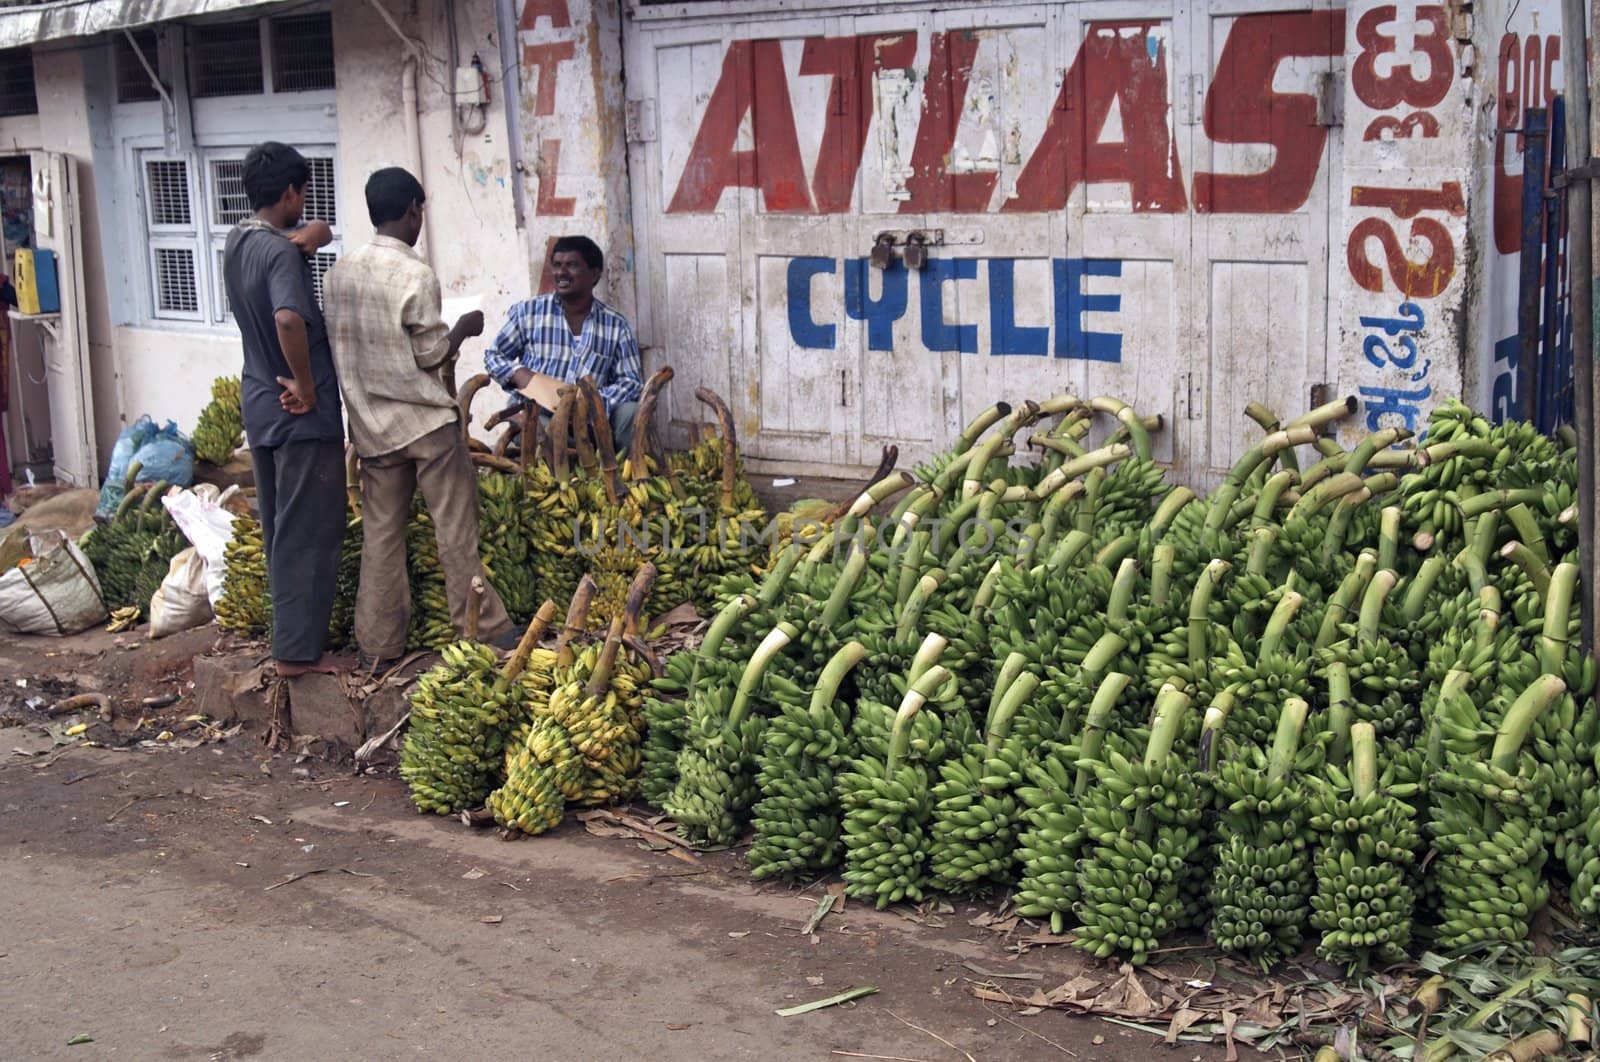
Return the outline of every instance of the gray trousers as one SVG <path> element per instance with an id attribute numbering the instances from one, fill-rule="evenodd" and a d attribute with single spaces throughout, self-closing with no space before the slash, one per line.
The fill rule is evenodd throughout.
<path id="1" fill-rule="evenodd" d="M 289 442 L 276 447 L 251 449 L 264 549 L 273 608 L 272 651 L 274 659 L 288 663 L 312 663 L 320 659 L 326 648 L 346 519 L 344 444 L 340 441 Z"/>
<path id="2" fill-rule="evenodd" d="M 470 584 L 473 576 L 484 576 L 485 593 L 480 603 L 478 636 L 486 642 L 508 631 L 512 624 L 498 595 L 488 582 L 479 553 L 479 517 L 477 476 L 455 423 L 432 431 L 398 451 L 362 460 L 363 548 L 354 626 L 357 644 L 366 656 L 385 661 L 404 653 L 411 606 L 406 564 L 406 536 L 414 493 L 420 488 L 432 518 L 452 623 L 464 635 L 470 606 Z"/>

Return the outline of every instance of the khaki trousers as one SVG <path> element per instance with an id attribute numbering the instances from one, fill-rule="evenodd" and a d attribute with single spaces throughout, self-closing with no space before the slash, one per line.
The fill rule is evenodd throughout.
<path id="1" fill-rule="evenodd" d="M 433 522 L 452 621 L 458 632 L 466 632 L 472 577 L 485 575 L 479 553 L 479 516 L 476 474 L 456 424 L 439 427 L 401 450 L 361 461 L 363 504 L 363 548 L 354 627 L 357 644 L 365 655 L 382 660 L 403 654 L 410 615 L 410 594 L 406 566 L 406 534 L 414 492 L 420 487 Z M 485 576 L 479 619 L 479 637 L 488 641 L 508 631 L 512 625 L 501 601 Z"/>

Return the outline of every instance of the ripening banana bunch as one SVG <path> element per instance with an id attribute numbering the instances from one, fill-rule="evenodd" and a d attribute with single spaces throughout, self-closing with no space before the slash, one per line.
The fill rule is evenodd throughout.
<path id="1" fill-rule="evenodd" d="M 637 783 L 636 776 L 641 761 L 640 744 L 641 707 L 649 678 L 648 666 L 620 657 L 621 615 L 613 619 L 613 634 L 602 644 L 596 643 L 580 651 L 575 673 L 589 672 L 587 681 L 570 676 L 551 692 L 545 712 L 566 731 L 572 747 L 581 755 L 584 772 L 582 789 L 576 800 L 585 804 L 602 804 L 631 797 Z"/>
<path id="2" fill-rule="evenodd" d="M 413 506 L 413 515 L 407 530 L 407 557 L 408 577 L 411 593 L 411 613 L 408 634 L 408 648 L 424 648 L 437 649 L 454 641 L 459 636 L 451 620 L 443 573 L 440 568 L 434 524 L 419 491 Z"/>
<path id="3" fill-rule="evenodd" d="M 218 377 L 212 384 L 210 401 L 200 414 L 191 437 L 197 458 L 218 466 L 226 464 L 233 454 L 243 443 L 242 399 L 241 380 L 238 376 Z"/>
<path id="4" fill-rule="evenodd" d="M 1016 791 L 1022 784 L 1031 759 L 1029 746 L 1020 740 L 1008 740 L 1011 722 L 1021 707 L 1039 686 L 1038 676 L 1027 672 L 1016 675 L 1005 687 L 997 687 L 998 700 L 987 722 L 985 744 L 975 744 L 940 764 L 940 781 L 932 788 L 933 812 L 930 830 L 928 868 L 932 885 L 941 891 L 969 895 L 990 885 L 1010 883 L 1022 814 Z"/>
<path id="5" fill-rule="evenodd" d="M 951 677 L 945 668 L 934 666 L 910 690 L 895 713 L 887 748 L 880 754 L 863 751 L 837 779 L 844 813 L 843 826 L 845 856 L 843 876 L 849 897 L 872 901 L 879 910 L 901 900 L 922 900 L 928 854 L 928 825 L 933 811 L 927 767 L 909 757 L 913 722 L 922 709 L 922 691 L 944 684 Z"/>
<path id="6" fill-rule="evenodd" d="M 1079 866 L 1076 945 L 1100 958 L 1123 954 L 1135 965 L 1143 965 L 1164 935 L 1174 929 L 1182 911 L 1181 891 L 1189 872 L 1188 865 L 1200 843 L 1201 791 L 1190 768 L 1171 754 L 1189 703 L 1188 696 L 1168 686 L 1158 695 L 1155 721 L 1142 762 L 1132 762 L 1111 748 L 1095 766 L 1097 785 L 1090 789 L 1083 810 L 1087 847 Z"/>
<path id="7" fill-rule="evenodd" d="M 676 774 L 676 762 L 687 732 L 688 693 L 693 687 L 697 653 L 681 651 L 668 657 L 664 664 L 664 675 L 652 680 L 642 708 L 645 730 L 641 754 L 639 793 L 646 803 L 659 808 L 670 793 Z"/>
<path id="8" fill-rule="evenodd" d="M 565 730 L 553 720 L 537 719 L 531 725 L 520 747 L 508 759 L 505 781 L 485 801 L 497 824 L 530 835 L 537 835 L 555 827 L 563 820 L 567 800 L 576 798 L 581 791 L 583 770 L 581 757 L 572 746 Z"/>
<path id="9" fill-rule="evenodd" d="M 479 501 L 480 555 L 491 583 L 513 621 L 523 621 L 530 617 L 541 599 L 529 561 L 529 527 L 531 506 L 527 499 L 527 476 L 491 469 L 480 469 L 477 482 Z"/>
<path id="10" fill-rule="evenodd" d="M 1277 720 L 1270 755 L 1254 744 L 1244 744 L 1242 754 L 1221 764 L 1211 778 L 1219 808 L 1215 865 L 1211 881 L 1212 937 L 1222 950 L 1248 954 L 1265 968 L 1298 950 L 1313 882 L 1306 793 L 1293 768 L 1308 710 L 1307 701 L 1292 695 L 1285 698 Z"/>
<path id="11" fill-rule="evenodd" d="M 486 645 L 464 640 L 443 647 L 442 661 L 422 677 L 411 696 L 411 720 L 400 758 L 400 775 L 408 782 L 413 802 L 419 810 L 447 814 L 478 806 L 497 785 L 504 763 L 504 744 L 516 697 L 499 671 L 497 654 Z"/>
<path id="12" fill-rule="evenodd" d="M 1317 836 L 1316 883 L 1311 899 L 1310 925 L 1321 933 L 1317 952 L 1326 960 L 1344 965 L 1351 975 L 1376 963 L 1400 961 L 1412 937 L 1414 894 L 1409 878 L 1418 841 L 1415 810 L 1406 798 L 1415 794 L 1414 787 L 1392 784 L 1386 774 L 1380 777 L 1375 735 L 1370 724 L 1356 723 L 1351 729 L 1352 758 L 1348 773 L 1331 763 L 1324 766 L 1324 775 L 1310 779 L 1310 826 Z"/>
<path id="13" fill-rule="evenodd" d="M 222 629 L 244 637 L 253 637 L 264 633 L 271 628 L 272 606 L 267 584 L 267 569 L 259 522 L 249 513 L 235 515 L 233 522 L 233 536 L 224 550 L 225 564 L 222 593 L 215 607 L 217 623 Z"/>
<path id="14" fill-rule="evenodd" d="M 836 777 L 850 749 L 846 705 L 840 700 L 840 686 L 868 652 L 859 640 L 841 646 L 825 666 L 813 692 L 808 696 L 779 695 L 777 713 L 767 721 L 757 762 L 757 785 L 762 795 L 752 811 L 755 839 L 747 858 L 754 878 L 779 877 L 788 880 L 832 869 L 843 857 L 842 814 L 836 790 Z"/>
<path id="15" fill-rule="evenodd" d="M 1450 952 L 1489 942 L 1517 943 L 1527 938 L 1532 920 L 1548 900 L 1548 888 L 1541 876 L 1548 852 L 1544 826 L 1551 798 L 1549 767 L 1538 762 L 1524 745 L 1539 716 L 1565 692 L 1565 684 L 1555 675 L 1541 675 L 1523 689 L 1496 729 L 1491 749 L 1479 744 L 1473 756 L 1445 752 L 1442 767 L 1431 775 L 1430 839 L 1438 855 L 1430 869 L 1439 886 L 1437 946 Z M 1436 717 L 1458 719 L 1457 732 L 1473 730 L 1478 710 L 1468 696 L 1440 696 Z"/>

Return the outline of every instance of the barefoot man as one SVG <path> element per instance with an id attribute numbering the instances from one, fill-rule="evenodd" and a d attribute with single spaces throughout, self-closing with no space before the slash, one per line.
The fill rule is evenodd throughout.
<path id="1" fill-rule="evenodd" d="M 325 222 L 301 224 L 311 169 L 298 150 L 269 141 L 252 149 L 243 162 L 243 184 L 254 212 L 227 235 L 223 271 L 229 306 L 241 333 L 244 358 L 242 397 L 243 422 L 251 449 L 273 610 L 272 653 L 281 676 L 336 670 L 335 662 L 324 656 L 345 524 L 344 434 L 336 376 L 322 315 L 315 299 L 307 256 L 332 237 Z"/>

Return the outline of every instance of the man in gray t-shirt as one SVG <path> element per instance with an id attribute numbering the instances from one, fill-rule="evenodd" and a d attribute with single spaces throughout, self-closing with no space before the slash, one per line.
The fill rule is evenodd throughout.
<path id="1" fill-rule="evenodd" d="M 315 222 L 299 230 L 311 168 L 294 148 L 269 141 L 252 149 L 243 162 L 243 183 L 255 213 L 229 232 L 222 269 L 228 301 L 243 341 L 242 407 L 244 424 L 252 455 L 273 610 L 272 651 L 279 674 L 288 676 L 335 667 L 324 657 L 345 524 L 344 434 L 337 382 L 322 315 L 316 302 L 303 249 L 327 242 L 327 227 Z"/>

